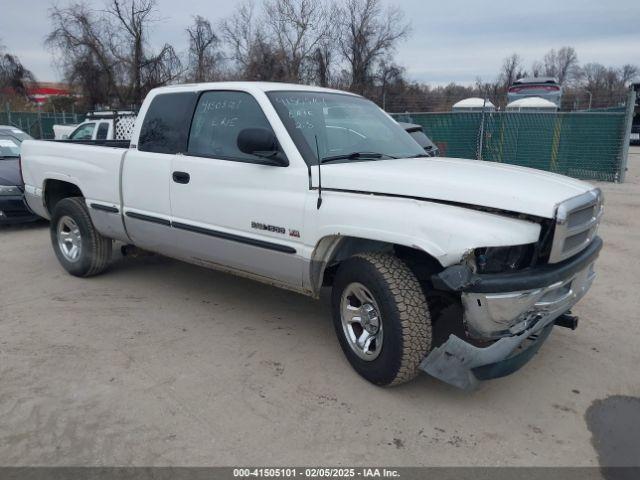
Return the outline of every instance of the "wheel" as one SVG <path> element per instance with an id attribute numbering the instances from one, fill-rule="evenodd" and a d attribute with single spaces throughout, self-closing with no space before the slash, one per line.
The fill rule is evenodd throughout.
<path id="1" fill-rule="evenodd" d="M 95 230 L 83 198 L 73 197 L 61 200 L 55 205 L 50 224 L 50 231 L 53 248 L 58 260 L 69 273 L 75 276 L 86 277 L 98 274 L 106 269 L 110 261 L 112 250 L 112 240 L 101 235 Z"/>
<path id="2" fill-rule="evenodd" d="M 419 372 L 418 367 L 431 347 L 431 325 L 429 311 L 421 286 L 413 273 L 402 261 L 393 255 L 378 253 L 367 253 L 354 256 L 341 264 L 334 280 L 331 298 L 333 322 L 342 349 L 354 369 L 367 380 L 377 385 L 386 386 L 396 385 L 413 379 Z"/>

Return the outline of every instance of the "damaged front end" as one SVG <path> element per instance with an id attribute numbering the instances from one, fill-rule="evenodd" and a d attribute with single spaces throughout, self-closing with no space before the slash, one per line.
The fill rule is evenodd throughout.
<path id="1" fill-rule="evenodd" d="M 429 353 L 420 366 L 422 370 L 439 379 L 463 389 L 473 389 L 479 381 L 501 377 L 514 372 L 522 366 L 536 353 L 555 325 L 575 327 L 575 319 L 568 314 L 572 306 L 586 294 L 595 277 L 593 266 L 602 246 L 602 241 L 598 236 L 583 251 L 569 259 L 559 263 L 543 265 L 505 273 L 477 273 L 467 264 L 452 266 L 432 277 L 433 286 L 438 290 L 459 294 L 463 309 L 463 316 L 466 338 L 450 334 L 447 340 Z"/>

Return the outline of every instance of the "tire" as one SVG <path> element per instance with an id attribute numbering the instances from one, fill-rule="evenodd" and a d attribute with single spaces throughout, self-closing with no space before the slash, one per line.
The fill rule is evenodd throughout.
<path id="1" fill-rule="evenodd" d="M 356 255 L 341 264 L 334 280 L 331 297 L 333 322 L 342 349 L 354 369 L 369 382 L 382 386 L 393 386 L 409 381 L 419 373 L 418 366 L 431 348 L 431 324 L 428 306 L 420 284 L 410 269 L 398 258 L 392 255 L 379 253 L 365 253 Z M 343 322 L 343 311 L 345 318 L 355 314 L 362 322 Z M 358 297 L 371 298 L 372 302 L 362 303 Z M 364 338 L 368 339 L 363 342 L 366 348 L 358 348 L 359 341 Z M 368 341 L 376 330 L 376 324 L 379 329 L 374 340 Z M 358 338 L 358 331 L 362 332 Z"/>
<path id="2" fill-rule="evenodd" d="M 97 232 L 90 218 L 84 199 L 80 197 L 64 198 L 56 204 L 52 216 L 50 226 L 50 233 L 53 249 L 60 263 L 70 274 L 80 277 L 87 277 L 99 274 L 108 267 L 112 252 L 112 240 L 103 236 Z M 61 246 L 59 239 L 66 239 Z M 78 248 L 74 251 L 74 246 Z"/>

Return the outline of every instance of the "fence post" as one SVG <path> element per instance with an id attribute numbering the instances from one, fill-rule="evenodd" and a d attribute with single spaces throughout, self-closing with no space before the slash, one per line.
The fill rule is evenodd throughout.
<path id="1" fill-rule="evenodd" d="M 487 97 L 485 93 L 484 100 L 482 110 L 480 130 L 479 131 L 479 141 L 477 144 L 477 160 L 482 160 L 483 150 L 484 139 L 484 135 L 485 115 Z"/>
<path id="2" fill-rule="evenodd" d="M 625 118 L 624 132 L 622 150 L 622 157 L 620 161 L 619 183 L 624 183 L 626 175 L 628 160 L 630 137 L 636 102 L 636 91 L 631 87 L 627 99 Z"/>
<path id="3" fill-rule="evenodd" d="M 39 136 L 40 141 L 41 140 L 44 139 L 43 133 L 42 118 L 41 108 L 42 107 L 38 106 L 38 112 L 37 116 L 38 120 Z"/>

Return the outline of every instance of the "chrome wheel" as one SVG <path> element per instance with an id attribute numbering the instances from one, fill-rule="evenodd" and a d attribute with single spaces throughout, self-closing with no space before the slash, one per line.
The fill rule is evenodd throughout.
<path id="1" fill-rule="evenodd" d="M 79 228 L 76 222 L 70 216 L 62 216 L 59 220 L 57 226 L 57 234 L 58 246 L 65 259 L 71 262 L 75 262 L 79 260 L 82 250 L 82 240 Z"/>
<path id="2" fill-rule="evenodd" d="M 379 308 L 373 296 L 367 288 L 360 283 L 351 283 L 344 290 L 341 297 L 341 317 L 343 330 L 349 346 L 358 357 L 366 361 L 375 360 L 381 352 L 383 339 L 383 327 Z"/>

